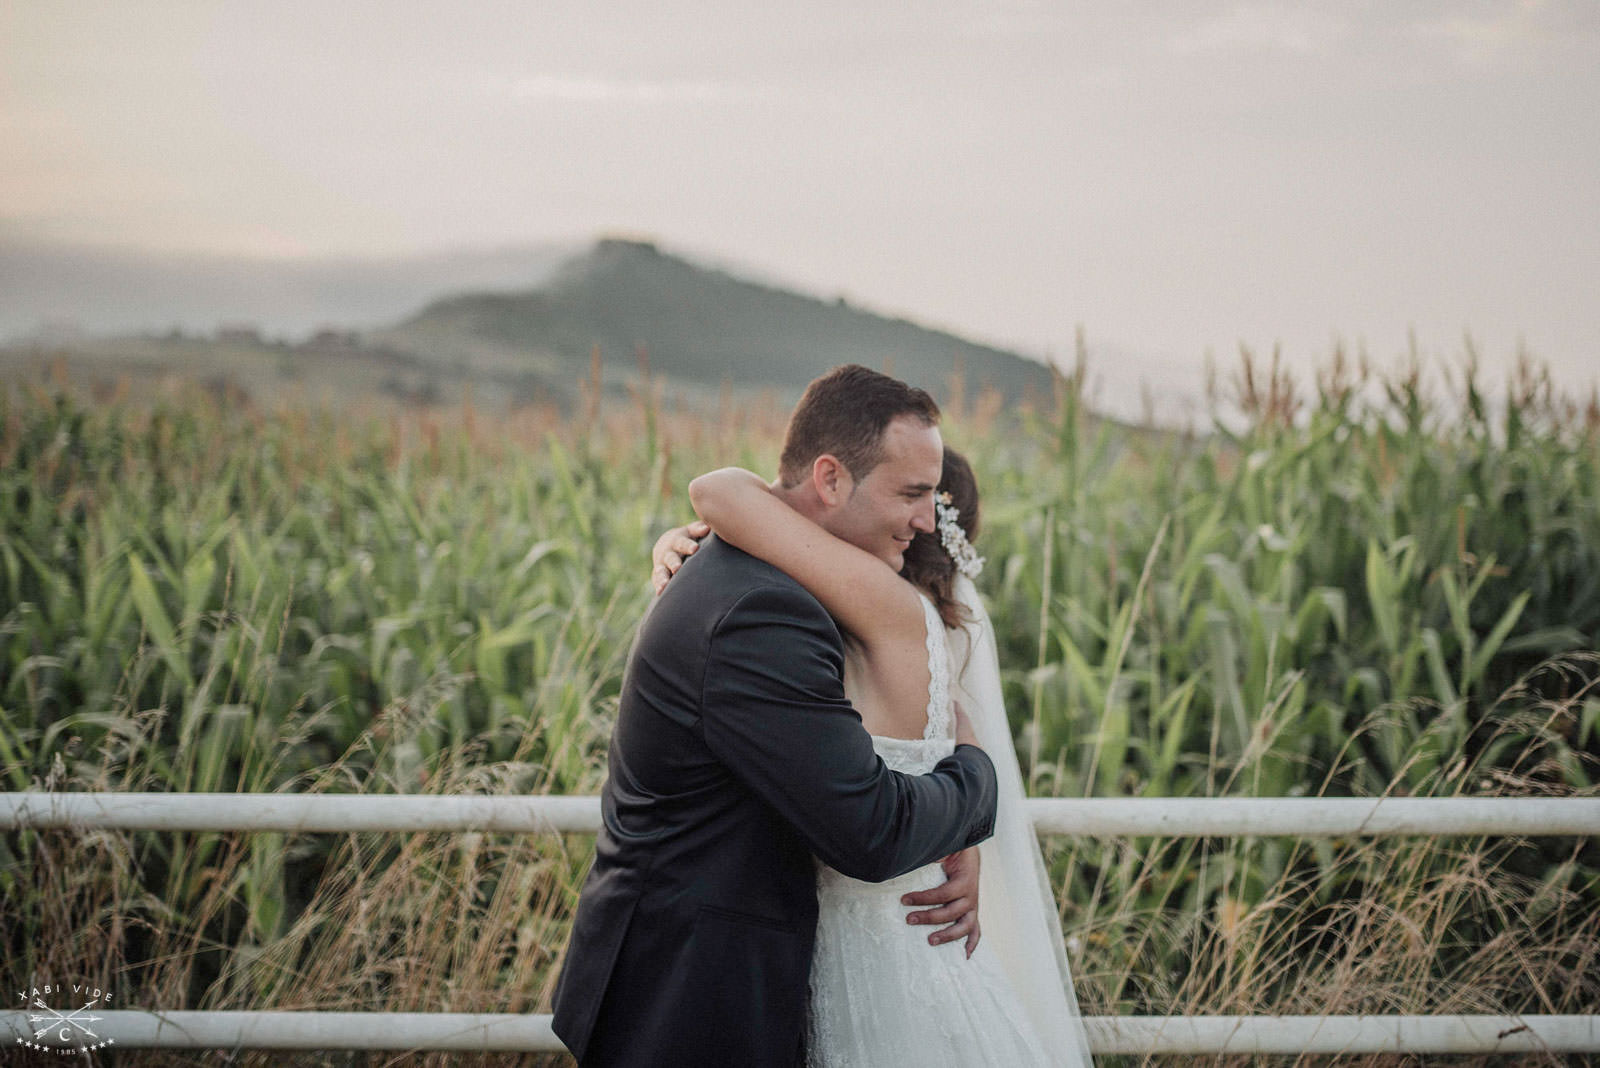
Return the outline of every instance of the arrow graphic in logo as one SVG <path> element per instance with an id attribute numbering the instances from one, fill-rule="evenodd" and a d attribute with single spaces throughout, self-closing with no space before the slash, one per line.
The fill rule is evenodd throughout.
<path id="1" fill-rule="evenodd" d="M 97 1022 L 103 1018 L 96 1016 L 83 1016 L 97 1003 L 99 999 L 90 1002 L 68 1014 L 64 1014 L 36 998 L 33 1004 L 35 1008 L 50 1014 L 50 1018 L 40 1015 L 30 1015 L 29 1022 L 35 1025 L 44 1024 L 35 1031 L 34 1038 L 39 1039 L 55 1027 L 63 1026 L 61 1038 L 64 1042 L 67 1036 L 63 1025 L 70 1025 L 92 1039 L 99 1039 L 97 1035 L 87 1027 L 86 1023 Z"/>

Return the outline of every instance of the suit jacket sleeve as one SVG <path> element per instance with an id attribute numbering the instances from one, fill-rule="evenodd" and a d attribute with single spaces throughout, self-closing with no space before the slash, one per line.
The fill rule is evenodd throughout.
<path id="1" fill-rule="evenodd" d="M 846 876 L 880 882 L 982 841 L 992 833 L 996 800 L 995 772 L 986 754 L 973 746 L 961 746 L 927 775 L 911 776 L 891 771 L 878 758 L 856 712 L 845 697 L 841 681 L 842 655 L 834 629 L 814 601 L 797 589 L 767 585 L 748 591 L 718 623 L 711 642 L 703 685 L 702 722 L 705 743 L 718 760 L 801 834 L 817 857 Z"/>

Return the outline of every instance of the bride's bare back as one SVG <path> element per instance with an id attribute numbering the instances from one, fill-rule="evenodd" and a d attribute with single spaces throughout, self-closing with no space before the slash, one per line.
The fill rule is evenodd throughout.
<path id="1" fill-rule="evenodd" d="M 860 644 L 847 640 L 844 682 L 846 694 L 861 716 L 865 729 L 871 734 L 906 739 L 919 739 L 923 737 L 927 722 L 927 699 L 931 678 L 924 647 L 913 648 L 906 642 L 906 648 L 919 657 L 882 653 L 870 658 Z"/>

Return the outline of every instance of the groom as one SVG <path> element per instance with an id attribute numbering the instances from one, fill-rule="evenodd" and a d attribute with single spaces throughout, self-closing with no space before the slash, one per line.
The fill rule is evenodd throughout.
<path id="1" fill-rule="evenodd" d="M 965 733 L 953 754 L 925 776 L 909 776 L 886 770 L 843 692 L 841 634 L 818 602 L 784 573 L 712 537 L 687 561 L 646 613 L 628 663 L 610 750 L 595 861 L 583 888 L 555 998 L 554 1030 L 584 1066 L 683 1065 L 793 1066 L 802 1063 L 808 980 L 817 916 L 814 857 L 853 878 L 880 882 L 976 844 L 992 833 L 996 795 L 993 766 Z M 916 532 L 934 530 L 933 496 L 943 462 L 936 405 L 925 392 L 862 367 L 847 365 L 812 382 L 791 417 L 779 469 L 784 500 L 825 528 L 900 569 L 904 549 Z M 976 880 L 962 876 L 920 898 L 920 904 L 947 904 L 928 920 L 968 919 Z"/>

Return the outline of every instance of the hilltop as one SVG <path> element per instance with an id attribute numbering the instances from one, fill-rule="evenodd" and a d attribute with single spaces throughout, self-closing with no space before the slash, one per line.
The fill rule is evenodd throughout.
<path id="1" fill-rule="evenodd" d="M 958 371 L 969 393 L 991 386 L 1011 401 L 1051 395 L 1053 373 L 1044 365 L 1017 354 L 853 306 L 842 299 L 828 301 L 740 277 L 672 255 L 645 241 L 604 239 L 562 264 L 543 285 L 520 292 L 462 294 L 438 300 L 393 328 L 369 333 L 371 343 L 467 374 L 536 374 L 546 388 L 558 394 L 589 372 L 592 351 L 598 347 L 611 379 L 614 367 L 627 376 L 646 359 L 652 374 L 691 393 L 729 385 L 737 390 L 772 389 L 785 398 L 795 396 L 811 378 L 840 363 L 861 362 L 944 393 Z"/>

